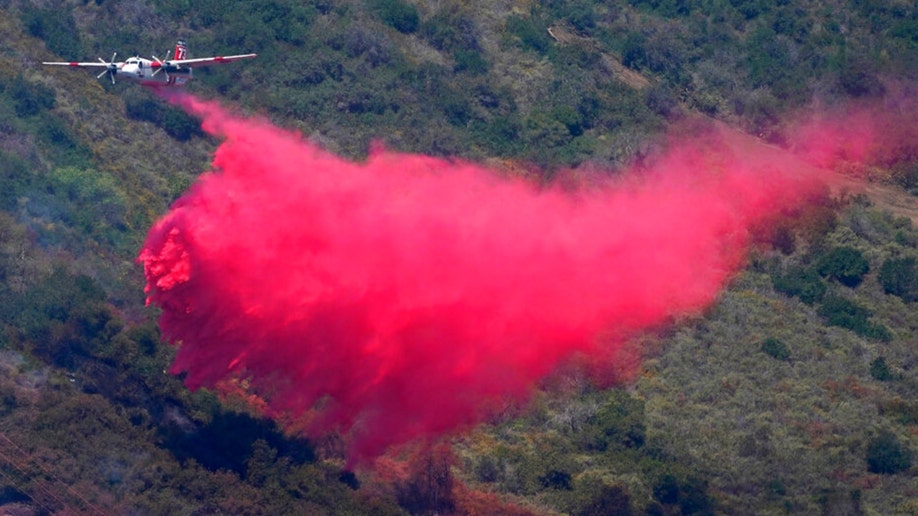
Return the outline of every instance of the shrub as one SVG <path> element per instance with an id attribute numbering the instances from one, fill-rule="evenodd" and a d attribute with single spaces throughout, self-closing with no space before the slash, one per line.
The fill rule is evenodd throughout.
<path id="1" fill-rule="evenodd" d="M 624 488 L 620 486 L 614 486 L 604 485 L 594 497 L 587 504 L 578 511 L 573 512 L 578 516 L 590 516 L 595 515 L 618 516 L 629 516 L 634 513 L 631 508 L 630 496 Z"/>
<path id="2" fill-rule="evenodd" d="M 413 5 L 403 0 L 376 0 L 376 5 L 381 17 L 384 22 L 399 31 L 406 34 L 415 32 L 418 28 L 420 21 L 420 17 L 417 8 Z"/>
<path id="3" fill-rule="evenodd" d="M 866 456 L 869 471 L 873 473 L 888 474 L 893 474 L 908 470 L 912 463 L 912 455 L 911 450 L 901 443 L 895 435 L 888 431 L 884 431 L 870 441 L 867 447 Z"/>
<path id="4" fill-rule="evenodd" d="M 777 360 L 786 361 L 790 359 L 790 352 L 784 343 L 777 339 L 769 337 L 761 344 L 761 351 Z"/>
<path id="5" fill-rule="evenodd" d="M 611 399 L 599 409 L 594 417 L 593 422 L 598 428 L 599 432 L 595 446 L 601 450 L 611 447 L 618 448 L 622 447 L 638 449 L 644 445 L 646 436 L 646 429 L 644 421 L 644 404 L 642 400 L 633 397 L 626 392 L 614 391 Z"/>
<path id="6" fill-rule="evenodd" d="M 165 132 L 178 141 L 186 141 L 195 136 L 199 136 L 203 135 L 199 121 L 193 117 L 180 110 L 174 108 L 170 108 L 163 111 L 160 124 L 159 124 Z"/>
<path id="7" fill-rule="evenodd" d="M 670 505 L 678 503 L 680 497 L 678 480 L 672 474 L 665 474 L 659 478 L 653 487 L 653 495 L 655 499 L 666 505 Z"/>
<path id="8" fill-rule="evenodd" d="M 889 367 L 886 362 L 884 357 L 878 357 L 872 361 L 870 365 L 870 376 L 879 381 L 888 381 L 893 379 L 893 376 Z"/>
<path id="9" fill-rule="evenodd" d="M 571 481 L 572 479 L 571 475 L 565 471 L 552 469 L 538 479 L 545 489 L 571 490 L 573 489 Z"/>
<path id="10" fill-rule="evenodd" d="M 488 64 L 480 51 L 474 50 L 458 50 L 453 55 L 455 61 L 454 72 L 467 72 L 473 75 L 482 75 L 488 71 Z"/>
<path id="11" fill-rule="evenodd" d="M 903 258 L 890 258 L 884 261 L 878 274 L 878 278 L 886 293 L 898 296 L 905 301 L 913 301 L 918 300 L 918 266 L 914 257 L 907 257 Z"/>
<path id="12" fill-rule="evenodd" d="M 817 269 L 820 274 L 825 277 L 833 278 L 845 285 L 851 287 L 855 287 L 860 284 L 864 276 L 869 270 L 869 264 L 860 251 L 851 247 L 845 246 L 841 246 L 833 249 L 820 258 L 817 264 Z"/>
<path id="13" fill-rule="evenodd" d="M 817 273 L 811 269 L 800 266 L 789 267 L 785 272 L 776 274 L 772 276 L 774 288 L 778 291 L 787 295 L 797 297 L 803 302 L 811 305 L 821 300 L 824 296 L 827 288 L 825 284 Z"/>
<path id="14" fill-rule="evenodd" d="M 81 46 L 77 27 L 71 11 L 63 9 L 45 9 L 29 6 L 21 10 L 21 19 L 26 29 L 31 35 L 44 40 L 48 49 L 59 55 L 71 57 L 79 55 Z"/>
<path id="15" fill-rule="evenodd" d="M 11 210 L 16 206 L 18 198 L 21 195 L 27 190 L 31 182 L 31 174 L 27 165 L 24 161 L 13 155 L 0 151 L 0 181 L 4 186 L 0 191 L 0 209 L 7 210 Z"/>
<path id="16" fill-rule="evenodd" d="M 838 296 L 829 296 L 824 299 L 816 313 L 827 319 L 827 324 L 848 329 L 861 336 L 886 342 L 892 339 L 890 331 L 884 326 L 868 321 L 872 314 L 870 310 L 854 302 Z"/>
<path id="17" fill-rule="evenodd" d="M 28 81 L 20 74 L 11 80 L 5 92 L 13 99 L 15 112 L 18 117 L 24 118 L 36 115 L 41 111 L 53 109 L 55 102 L 55 96 L 54 91 L 38 83 L 33 83 Z"/>
<path id="18" fill-rule="evenodd" d="M 551 42 L 550 37 L 547 32 L 547 25 L 540 20 L 532 16 L 526 17 L 514 15 L 507 19 L 507 30 L 516 37 L 518 37 L 524 48 L 528 48 L 540 53 L 546 52 L 549 48 Z"/>

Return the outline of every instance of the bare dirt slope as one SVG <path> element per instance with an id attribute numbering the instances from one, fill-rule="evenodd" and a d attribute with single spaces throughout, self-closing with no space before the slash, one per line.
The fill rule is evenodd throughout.
<path id="1" fill-rule="evenodd" d="M 898 217 L 905 217 L 911 220 L 913 225 L 918 226 L 918 198 L 901 188 L 894 185 L 835 171 L 819 169 L 783 149 L 779 148 L 724 124 L 718 123 L 722 130 L 729 132 L 737 141 L 741 141 L 745 151 L 762 153 L 764 155 L 773 155 L 775 159 L 786 160 L 789 165 L 799 169 L 803 173 L 810 173 L 823 176 L 828 185 L 835 196 L 862 194 L 867 196 L 875 206 L 888 211 Z"/>

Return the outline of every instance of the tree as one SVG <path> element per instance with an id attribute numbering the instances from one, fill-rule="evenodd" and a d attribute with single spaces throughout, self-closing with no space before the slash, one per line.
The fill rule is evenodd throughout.
<path id="1" fill-rule="evenodd" d="M 846 246 L 842 246 L 833 249 L 821 257 L 817 264 L 817 271 L 824 277 L 834 278 L 841 283 L 852 288 L 858 286 L 861 282 L 864 276 L 869 270 L 869 264 L 861 252 L 854 248 Z"/>
<path id="2" fill-rule="evenodd" d="M 901 443 L 895 435 L 888 431 L 883 431 L 869 442 L 866 452 L 866 458 L 868 465 L 868 470 L 873 473 L 886 474 L 893 474 L 908 470 L 912 463 L 912 455 L 911 450 Z"/>
<path id="3" fill-rule="evenodd" d="M 884 261 L 878 274 L 878 279 L 887 294 L 895 295 L 908 302 L 918 300 L 918 261 L 913 257 L 904 257 L 902 258 L 890 258 Z"/>

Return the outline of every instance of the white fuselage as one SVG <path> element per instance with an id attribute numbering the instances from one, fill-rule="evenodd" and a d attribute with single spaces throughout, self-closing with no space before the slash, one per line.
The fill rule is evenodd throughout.
<path id="1" fill-rule="evenodd" d="M 126 60 L 115 72 L 117 78 L 129 80 L 150 86 L 160 86 L 164 85 L 173 86 L 181 86 L 188 82 L 192 77 L 192 68 L 179 68 L 166 72 L 160 63 L 139 57 L 134 57 Z"/>

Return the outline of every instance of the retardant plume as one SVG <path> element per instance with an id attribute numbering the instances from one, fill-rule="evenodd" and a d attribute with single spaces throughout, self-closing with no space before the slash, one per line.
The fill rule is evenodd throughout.
<path id="1" fill-rule="evenodd" d="M 188 388 L 226 386 L 231 379 L 245 379 L 246 390 L 263 398 L 265 412 L 314 437 L 338 431 L 348 444 L 351 460 L 373 458 L 390 446 L 454 431 L 481 421 L 495 407 L 526 400 L 535 384 L 573 354 L 608 361 L 628 334 L 707 307 L 743 261 L 750 227 L 801 201 L 813 183 L 779 153 L 746 156 L 735 151 L 740 145 L 711 128 L 703 146 L 681 144 L 634 179 L 576 189 L 540 188 L 471 163 L 377 149 L 362 164 L 345 160 L 264 121 L 235 117 L 214 104 L 181 97 L 182 106 L 203 118 L 204 129 L 225 139 L 215 153 L 212 172 L 204 174 L 151 230 L 139 257 L 146 270 L 148 301 L 162 307 L 161 326 L 167 338 L 180 345 L 171 373 L 185 373 Z"/>

